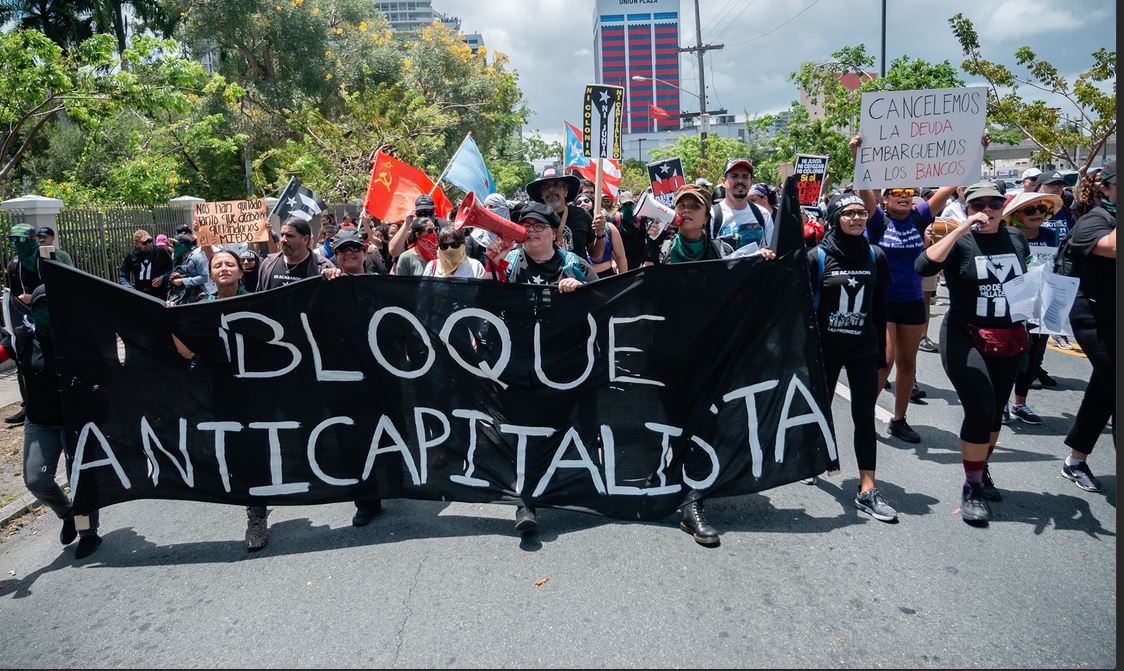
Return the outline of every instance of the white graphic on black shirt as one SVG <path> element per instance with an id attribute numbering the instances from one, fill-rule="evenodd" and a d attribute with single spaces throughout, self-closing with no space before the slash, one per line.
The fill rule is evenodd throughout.
<path id="1" fill-rule="evenodd" d="M 977 279 L 980 283 L 975 316 L 1000 318 L 1008 316 L 1008 305 L 1002 283 L 1023 273 L 1017 255 L 1010 253 L 990 256 L 984 255 L 974 257 Z"/>
<path id="2" fill-rule="evenodd" d="M 837 309 L 828 315 L 827 324 L 829 330 L 854 334 L 859 334 L 865 323 L 865 315 L 862 310 L 865 289 L 865 285 L 853 277 L 849 277 L 844 284 L 839 285 L 839 301 Z"/>

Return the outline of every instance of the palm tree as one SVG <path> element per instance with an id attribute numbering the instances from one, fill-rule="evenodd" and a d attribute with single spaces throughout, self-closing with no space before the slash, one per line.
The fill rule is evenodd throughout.
<path id="1" fill-rule="evenodd" d="M 87 2 L 83 0 L 0 0 L 0 24 L 15 20 L 19 29 L 36 29 L 64 48 L 75 46 L 94 34 L 91 20 L 88 14 Z"/>

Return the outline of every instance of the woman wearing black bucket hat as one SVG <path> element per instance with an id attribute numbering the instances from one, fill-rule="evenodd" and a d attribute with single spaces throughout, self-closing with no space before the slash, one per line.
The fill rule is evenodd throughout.
<path id="1" fill-rule="evenodd" d="M 875 486 L 876 454 L 875 405 L 879 390 L 878 384 L 879 370 L 887 366 L 885 355 L 886 322 L 885 289 L 890 280 L 890 270 L 883 250 L 868 242 L 863 235 L 870 213 L 864 200 L 853 192 L 834 196 L 827 207 L 829 229 L 817 247 L 807 252 L 828 391 L 833 393 L 841 371 L 845 366 L 851 393 L 851 414 L 854 426 L 854 448 L 860 476 L 859 488 L 854 500 L 855 507 L 881 522 L 897 521 L 897 514 Z"/>
<path id="2" fill-rule="evenodd" d="M 987 525 L 991 512 L 986 500 L 998 501 L 1002 498 L 991 481 L 987 465 L 1000 431 L 1002 410 L 1010 396 L 1028 339 L 1024 323 L 1012 321 L 1002 283 L 1026 272 L 1030 249 L 1023 234 L 1015 228 L 1002 225 L 1001 217 L 1006 200 L 992 182 L 978 182 L 967 187 L 965 194 L 968 217 L 952 231 L 924 251 L 915 262 L 916 272 L 922 276 L 933 276 L 944 268 L 949 294 L 949 308 L 941 327 L 939 347 L 943 366 L 959 397 L 965 413 L 959 434 L 965 479 L 961 500 L 961 517 L 970 525 Z"/>

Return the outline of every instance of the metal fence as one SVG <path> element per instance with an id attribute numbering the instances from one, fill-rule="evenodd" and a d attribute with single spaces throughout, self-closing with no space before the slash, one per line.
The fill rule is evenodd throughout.
<path id="1" fill-rule="evenodd" d="M 138 229 L 144 229 L 154 237 L 162 233 L 170 238 L 174 237 L 174 229 L 182 220 L 181 211 L 170 207 L 116 207 L 118 208 L 91 209 L 63 208 L 57 216 L 58 245 L 70 255 L 77 268 L 115 282 L 118 270 L 124 258 L 133 248 L 133 233 Z"/>

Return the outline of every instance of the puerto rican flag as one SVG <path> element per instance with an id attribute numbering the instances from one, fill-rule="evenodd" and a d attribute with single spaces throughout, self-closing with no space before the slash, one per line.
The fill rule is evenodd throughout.
<path id="1" fill-rule="evenodd" d="M 564 134 L 565 138 L 564 161 L 563 170 L 571 170 L 579 175 L 592 181 L 596 182 L 596 164 L 583 153 L 583 135 L 581 129 L 564 120 Z M 619 193 L 621 180 L 620 161 L 615 159 L 602 159 L 602 180 L 603 192 L 608 194 L 615 203 Z"/>

